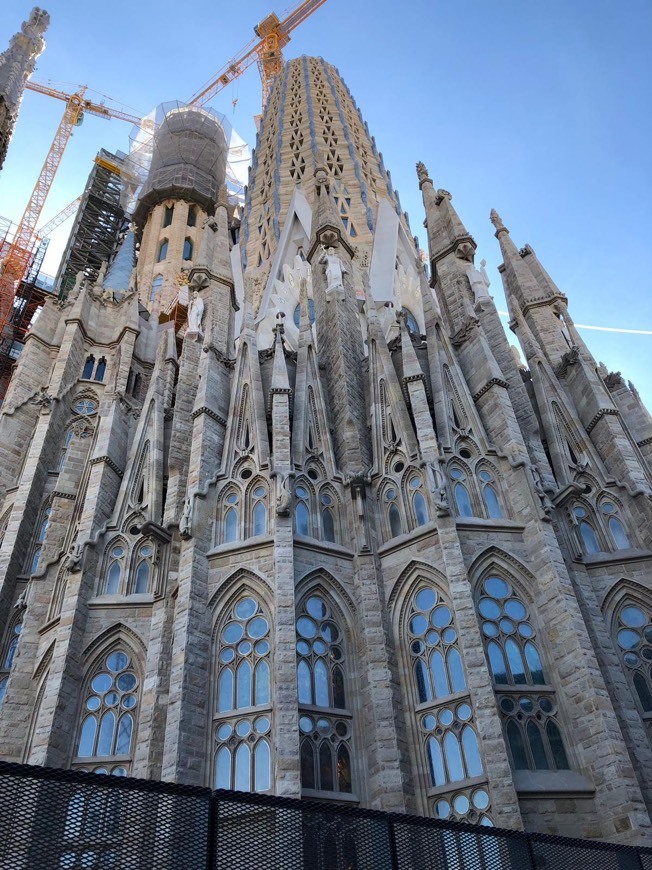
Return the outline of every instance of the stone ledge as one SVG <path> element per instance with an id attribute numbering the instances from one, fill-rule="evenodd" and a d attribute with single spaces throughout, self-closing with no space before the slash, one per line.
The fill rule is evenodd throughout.
<path id="1" fill-rule="evenodd" d="M 379 556 L 384 556 L 410 545 L 432 535 L 438 536 L 438 527 L 436 523 L 432 521 L 409 532 L 399 535 L 379 547 L 377 551 Z"/>
<path id="2" fill-rule="evenodd" d="M 582 775 L 574 771 L 567 770 L 547 771 L 532 771 L 518 770 L 513 773 L 514 786 L 519 798 L 551 798 L 557 796 L 565 798 L 574 797 L 589 798 L 595 795 L 595 786 Z"/>
<path id="3" fill-rule="evenodd" d="M 626 563 L 633 561 L 644 561 L 652 559 L 652 550 L 633 548 L 607 552 L 592 554 L 585 554 L 579 559 L 573 560 L 583 564 L 588 567 Z"/>
<path id="4" fill-rule="evenodd" d="M 504 531 L 514 533 L 524 533 L 526 526 L 521 523 L 504 518 L 498 519 L 487 519 L 480 517 L 466 517 L 462 518 L 456 518 L 456 526 L 458 530 L 475 531 L 479 530 Z"/>
<path id="5" fill-rule="evenodd" d="M 333 542 L 323 541 L 306 536 L 294 534 L 294 547 L 298 546 L 312 551 L 325 553 L 343 557 L 352 560 L 355 554 L 351 550 Z"/>
<path id="6" fill-rule="evenodd" d="M 241 552 L 249 552 L 258 549 L 273 547 L 274 543 L 274 536 L 269 535 L 254 536 L 241 540 L 221 544 L 207 551 L 206 556 L 209 559 L 219 556 Z"/>

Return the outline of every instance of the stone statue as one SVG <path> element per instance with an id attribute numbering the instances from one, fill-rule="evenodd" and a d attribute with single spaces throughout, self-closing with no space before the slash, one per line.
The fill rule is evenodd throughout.
<path id="1" fill-rule="evenodd" d="M 289 515 L 292 501 L 292 490 L 290 484 L 290 475 L 286 474 L 277 476 L 277 487 L 276 510 L 277 516 L 285 516 Z"/>
<path id="2" fill-rule="evenodd" d="M 180 533 L 183 538 L 190 538 L 192 535 L 192 523 L 193 505 L 192 496 L 188 496 L 185 500 L 182 514 L 179 520 L 179 529 Z"/>
<path id="3" fill-rule="evenodd" d="M 187 334 L 193 336 L 202 337 L 201 327 L 204 310 L 204 303 L 198 291 L 193 291 L 192 300 L 188 312 L 188 330 Z"/>
<path id="4" fill-rule="evenodd" d="M 439 461 L 427 461 L 426 466 L 431 481 L 430 488 L 434 495 L 436 511 L 438 516 L 445 516 L 450 514 L 450 506 L 448 500 L 446 488 L 446 481 Z"/>
<path id="5" fill-rule="evenodd" d="M 326 248 L 322 245 L 322 254 L 318 261 L 321 264 L 325 264 L 326 268 L 327 286 L 327 290 L 330 290 L 343 287 L 343 274 L 347 274 L 348 272 L 341 260 L 337 255 L 333 247 Z"/>
<path id="6" fill-rule="evenodd" d="M 466 268 L 466 272 L 473 291 L 476 304 L 482 300 L 489 299 L 488 289 L 490 285 L 490 281 L 485 268 L 486 264 L 486 260 L 482 259 L 480 265 L 480 270 L 476 269 L 473 263 L 469 263 Z"/>
<path id="7" fill-rule="evenodd" d="M 543 482 L 541 474 L 537 465 L 530 462 L 529 467 L 530 472 L 533 482 L 535 491 L 541 502 L 541 506 L 544 514 L 549 515 L 552 511 L 553 505 L 543 487 Z"/>

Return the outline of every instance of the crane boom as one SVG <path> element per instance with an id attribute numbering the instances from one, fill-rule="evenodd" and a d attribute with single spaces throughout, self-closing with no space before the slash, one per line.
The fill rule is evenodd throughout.
<path id="1" fill-rule="evenodd" d="M 82 194 L 63 209 L 49 221 L 45 224 L 39 227 L 36 231 L 37 235 L 41 238 L 45 238 L 70 217 L 77 209 L 82 199 Z"/>
<path id="2" fill-rule="evenodd" d="M 83 99 L 82 112 L 92 114 L 109 120 L 113 118 L 126 121 L 135 124 L 140 124 L 142 119 L 135 115 L 107 106 L 102 103 L 96 103 L 90 100 Z M 70 100 L 72 95 L 46 85 L 28 79 L 25 88 L 66 102 Z M 84 93 L 88 86 L 83 86 Z M 83 92 L 81 87 L 78 93 Z"/>
<path id="3" fill-rule="evenodd" d="M 266 17 L 255 29 L 257 38 L 249 43 L 217 73 L 215 77 L 190 99 L 189 104 L 203 106 L 254 63 L 258 63 L 263 86 L 263 108 L 266 103 L 274 78 L 284 64 L 282 49 L 290 40 L 290 33 L 310 15 L 326 2 L 326 0 L 305 0 L 294 7 L 282 21 L 273 13 Z"/>

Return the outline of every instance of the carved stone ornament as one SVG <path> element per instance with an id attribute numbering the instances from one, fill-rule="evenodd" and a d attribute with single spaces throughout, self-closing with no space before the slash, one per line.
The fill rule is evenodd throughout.
<path id="1" fill-rule="evenodd" d="M 506 230 L 501 218 L 495 209 L 491 209 L 490 215 L 490 219 L 497 232 L 502 230 Z"/>
<path id="2" fill-rule="evenodd" d="M 560 377 L 564 377 L 567 373 L 569 368 L 577 363 L 579 356 L 579 349 L 577 346 L 573 346 L 568 352 L 564 354 L 557 370 L 557 375 Z"/>
<path id="3" fill-rule="evenodd" d="M 179 531 L 182 538 L 189 539 L 192 535 L 193 500 L 191 496 L 189 496 L 185 499 L 183 511 L 179 520 Z"/>
<path id="4" fill-rule="evenodd" d="M 422 189 L 423 184 L 428 183 L 432 184 L 432 180 L 430 178 L 428 174 L 428 170 L 423 162 L 419 161 L 416 165 L 417 175 L 419 183 L 419 188 Z"/>
<path id="5" fill-rule="evenodd" d="M 288 516 L 290 512 L 292 501 L 292 490 L 290 480 L 290 473 L 283 475 L 277 475 L 276 515 L 281 516 Z"/>
<path id="6" fill-rule="evenodd" d="M 50 414 L 55 398 L 49 394 L 46 387 L 41 387 L 38 393 L 31 398 L 30 403 L 40 407 L 43 414 Z"/>
<path id="7" fill-rule="evenodd" d="M 473 261 L 475 250 L 474 246 L 467 242 L 463 242 L 457 246 L 455 250 L 455 258 L 472 263 Z"/>

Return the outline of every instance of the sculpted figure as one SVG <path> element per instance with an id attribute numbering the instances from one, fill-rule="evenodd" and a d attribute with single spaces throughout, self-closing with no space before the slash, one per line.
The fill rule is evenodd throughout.
<path id="1" fill-rule="evenodd" d="M 327 286 L 327 290 L 343 287 L 343 275 L 348 273 L 341 260 L 337 255 L 333 247 L 324 248 L 322 244 L 322 254 L 318 261 L 321 264 L 325 264 L 326 268 Z"/>
<path id="2" fill-rule="evenodd" d="M 193 506 L 192 497 L 188 496 L 185 500 L 182 514 L 179 521 L 179 530 L 182 537 L 187 538 L 192 537 L 192 520 Z"/>
<path id="3" fill-rule="evenodd" d="M 490 281 L 485 268 L 486 264 L 486 260 L 482 259 L 480 265 L 480 270 L 476 269 L 472 263 L 469 263 L 466 268 L 467 275 L 469 279 L 476 303 L 483 299 L 489 299 L 488 289 L 490 285 Z"/>
<path id="4" fill-rule="evenodd" d="M 204 310 L 204 303 L 199 293 L 195 291 L 192 297 L 192 301 L 188 311 L 188 333 L 201 334 L 201 326 Z"/>
<path id="5" fill-rule="evenodd" d="M 277 485 L 278 489 L 276 503 L 276 512 L 278 516 L 285 516 L 289 515 L 292 501 L 292 490 L 290 484 L 290 475 L 277 476 Z"/>

